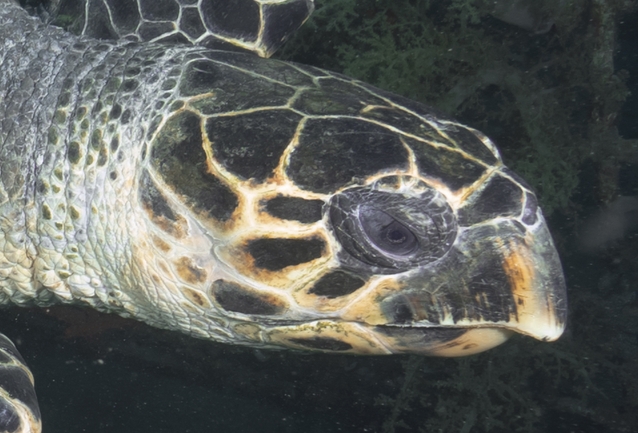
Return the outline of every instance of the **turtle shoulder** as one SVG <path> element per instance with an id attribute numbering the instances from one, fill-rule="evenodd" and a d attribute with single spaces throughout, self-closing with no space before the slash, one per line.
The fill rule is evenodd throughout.
<path id="1" fill-rule="evenodd" d="M 306 20 L 315 8 L 312 0 L 204 0 L 200 2 L 189 0 L 137 0 L 133 1 L 107 0 L 55 0 L 49 7 L 51 15 L 60 23 L 73 16 L 69 29 L 75 33 L 99 39 L 125 39 L 143 42 L 182 43 L 197 45 L 213 49 L 254 52 L 262 57 L 270 57 Z"/>

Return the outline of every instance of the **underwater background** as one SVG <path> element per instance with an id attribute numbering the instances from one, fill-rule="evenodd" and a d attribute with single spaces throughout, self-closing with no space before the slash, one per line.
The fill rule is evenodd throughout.
<path id="1" fill-rule="evenodd" d="M 73 307 L 6 310 L 0 318 L 0 329 L 14 340 L 34 374 L 46 433 L 105 432 L 306 432 L 548 432 L 638 432 L 638 2 L 626 0 L 547 0 L 498 2 L 482 0 L 318 0 L 315 14 L 276 57 L 335 70 L 441 109 L 494 139 L 506 163 L 537 190 L 563 262 L 568 286 L 569 322 L 565 335 L 556 343 L 544 343 L 520 336 L 489 352 L 462 359 L 428 358 L 413 356 L 363 357 L 254 350 L 196 340 L 175 333 L 157 330 L 136 322 Z"/>

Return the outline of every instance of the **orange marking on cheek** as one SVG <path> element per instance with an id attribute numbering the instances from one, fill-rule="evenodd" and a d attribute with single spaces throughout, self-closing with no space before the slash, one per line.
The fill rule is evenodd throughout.
<path id="1" fill-rule="evenodd" d="M 515 244 L 510 244 L 506 254 L 504 256 L 503 267 L 511 286 L 512 293 L 519 311 L 524 311 L 526 305 L 526 301 L 532 296 L 533 285 L 535 278 L 535 273 L 533 265 L 524 251 Z"/>
<path id="2" fill-rule="evenodd" d="M 148 213 L 149 217 L 154 224 L 163 231 L 170 235 L 174 236 L 176 238 L 180 239 L 185 237 L 187 233 L 187 228 L 186 221 L 183 217 L 179 217 L 178 221 L 174 222 L 162 216 L 155 215 L 149 211 Z"/>

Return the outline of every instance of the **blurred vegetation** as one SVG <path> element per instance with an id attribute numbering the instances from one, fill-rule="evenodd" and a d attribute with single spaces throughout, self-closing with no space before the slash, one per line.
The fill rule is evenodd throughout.
<path id="1" fill-rule="evenodd" d="M 596 155 L 636 153 L 635 143 L 624 143 L 615 136 L 611 127 L 620 108 L 628 93 L 624 83 L 626 73 L 613 71 L 613 55 L 617 15 L 626 7 L 626 1 L 593 2 L 588 0 L 499 2 L 508 4 L 517 3 L 532 17 L 551 28 L 545 34 L 536 34 L 495 19 L 495 2 L 483 0 L 412 0 L 399 2 L 392 0 L 317 0 L 317 10 L 295 38 L 287 44 L 278 56 L 340 72 L 441 109 L 487 134 L 494 140 L 504 156 L 505 162 L 534 186 L 548 215 L 559 209 L 566 210 L 578 182 L 578 173 L 584 160 Z M 612 199 L 613 191 L 608 191 L 607 201 Z"/>

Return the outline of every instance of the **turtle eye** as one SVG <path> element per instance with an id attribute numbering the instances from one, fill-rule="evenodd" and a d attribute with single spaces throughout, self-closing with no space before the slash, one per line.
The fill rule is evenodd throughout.
<path id="1" fill-rule="evenodd" d="M 361 206 L 359 209 L 359 220 L 364 232 L 373 244 L 378 248 L 388 254 L 403 256 L 411 254 L 418 248 L 419 244 L 415 235 L 403 224 L 387 213 L 377 209 L 367 206 Z"/>
<path id="2" fill-rule="evenodd" d="M 375 274 L 389 274 L 407 271 L 437 260 L 444 256 L 451 248 L 457 235 L 457 223 L 455 214 L 443 195 L 425 184 L 407 179 L 404 183 L 415 186 L 400 190 L 384 185 L 384 178 L 369 186 L 349 188 L 333 196 L 324 208 L 336 239 L 342 247 L 339 251 L 338 258 L 341 266 L 347 269 Z"/>

